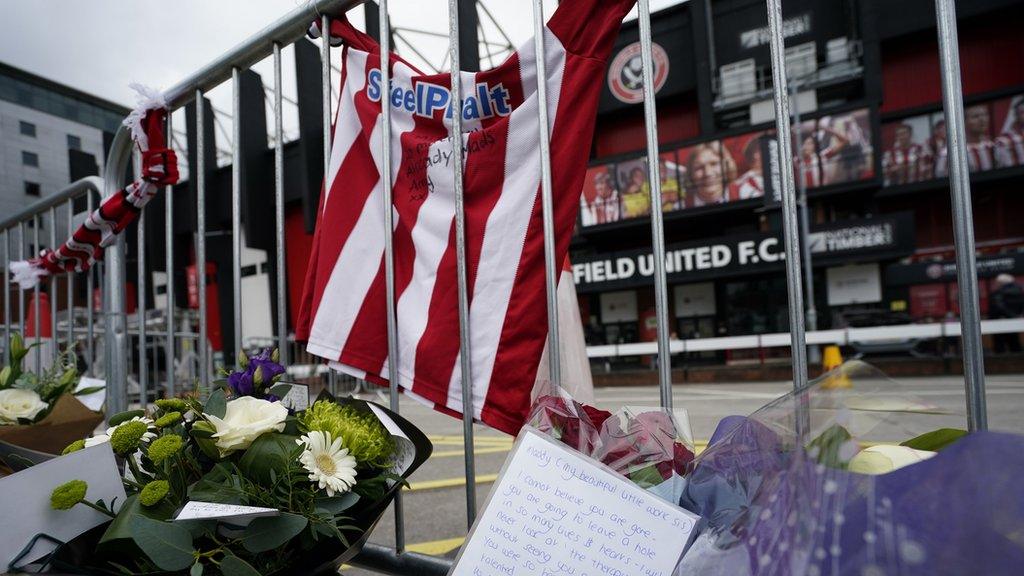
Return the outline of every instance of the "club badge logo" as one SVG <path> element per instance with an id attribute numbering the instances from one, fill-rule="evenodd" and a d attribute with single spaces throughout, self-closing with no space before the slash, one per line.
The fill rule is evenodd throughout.
<path id="1" fill-rule="evenodd" d="M 610 91 L 619 101 L 629 104 L 635 104 L 643 101 L 643 73 L 641 53 L 641 44 L 637 42 L 627 46 L 621 50 L 611 62 L 608 73 L 608 83 Z M 669 73 L 670 65 L 668 55 L 664 48 L 656 43 L 652 43 L 652 50 L 654 69 L 654 92 L 656 93 L 664 87 Z"/>

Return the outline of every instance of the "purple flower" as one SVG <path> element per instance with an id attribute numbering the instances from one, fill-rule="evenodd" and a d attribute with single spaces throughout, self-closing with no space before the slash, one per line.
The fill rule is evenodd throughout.
<path id="1" fill-rule="evenodd" d="M 254 391 L 252 370 L 231 372 L 228 377 L 228 383 L 231 387 L 237 397 L 252 395 Z"/>
<path id="2" fill-rule="evenodd" d="M 250 375 L 254 374 L 257 368 L 261 368 L 262 380 L 262 384 L 270 384 L 276 377 L 285 373 L 285 368 L 280 364 L 272 359 L 273 351 L 268 348 L 250 358 L 247 371 Z"/>

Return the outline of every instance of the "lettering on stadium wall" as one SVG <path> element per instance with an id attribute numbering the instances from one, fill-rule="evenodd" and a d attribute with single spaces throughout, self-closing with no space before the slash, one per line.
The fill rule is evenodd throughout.
<path id="1" fill-rule="evenodd" d="M 781 269 L 785 256 L 782 238 L 777 234 L 747 234 L 667 246 L 665 267 L 670 279 L 688 282 L 708 278 Z M 837 224 L 813 231 L 808 239 L 815 264 L 841 264 L 860 257 L 873 256 L 883 258 L 903 256 L 913 251 L 913 222 L 911 213 L 902 213 L 853 223 Z M 651 284 L 654 273 L 654 255 L 647 249 L 586 256 L 573 256 L 573 277 L 580 292 L 604 290 Z"/>

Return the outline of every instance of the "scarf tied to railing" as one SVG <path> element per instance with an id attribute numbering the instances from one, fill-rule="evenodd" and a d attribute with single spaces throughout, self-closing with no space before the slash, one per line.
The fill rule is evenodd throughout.
<path id="1" fill-rule="evenodd" d="M 135 85 L 140 96 L 138 107 L 123 121 L 130 131 L 135 145 L 141 153 L 141 173 L 138 179 L 103 201 L 97 210 L 92 212 L 65 243 L 55 249 L 43 249 L 37 258 L 11 263 L 12 280 L 23 289 L 34 288 L 42 278 L 62 272 L 84 272 L 103 256 L 103 249 L 112 244 L 123 230 L 137 218 L 143 208 L 158 192 L 159 188 L 177 183 L 179 176 L 176 153 L 166 143 L 164 132 L 167 114 L 166 106 L 161 95 L 157 92 Z"/>

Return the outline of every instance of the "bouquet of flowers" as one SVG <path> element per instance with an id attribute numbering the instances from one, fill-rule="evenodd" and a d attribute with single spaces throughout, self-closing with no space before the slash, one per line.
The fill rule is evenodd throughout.
<path id="1" fill-rule="evenodd" d="M 692 437 L 687 426 L 681 425 L 674 414 L 661 408 L 623 408 L 614 413 L 579 403 L 561 389 L 555 389 L 537 398 L 532 408 L 529 424 L 581 453 L 603 463 L 641 487 L 673 503 L 677 502 L 684 486 L 683 477 L 694 456 Z"/>
<path id="2" fill-rule="evenodd" d="M 676 573 L 688 575 L 951 574 L 1015 574 L 1024 563 L 1024 545 L 1016 536 L 1024 526 L 1024 491 L 1019 480 L 1024 471 L 1024 437 L 987 432 L 968 435 L 956 428 L 964 415 L 944 411 L 902 390 L 899 384 L 863 362 L 849 362 L 803 389 L 784 396 L 747 417 L 728 417 L 720 423 L 706 450 L 694 461 L 680 505 L 704 517 L 706 525 L 683 558 Z M 831 389 L 825 384 L 838 378 L 853 384 L 849 389 Z"/>
<path id="3" fill-rule="evenodd" d="M 306 410 L 292 411 L 275 396 L 283 370 L 272 351 L 241 358 L 240 367 L 202 401 L 198 396 L 157 400 L 153 411 L 133 411 L 114 416 L 106 433 L 72 443 L 67 453 L 107 441 L 116 455 L 125 461 L 123 481 L 127 498 L 124 502 L 91 501 L 86 483 L 66 477 L 53 490 L 51 502 L 55 510 L 87 505 L 112 517 L 110 523 L 61 547 L 50 559 L 63 570 L 84 574 L 149 574 L 232 575 L 330 573 L 356 553 L 406 478 L 428 457 L 431 447 L 425 436 L 405 420 L 376 404 L 322 394 Z"/>
<path id="4" fill-rule="evenodd" d="M 68 443 L 89 433 L 102 421 L 103 417 L 85 406 L 75 397 L 94 393 L 103 388 L 76 389 L 80 380 L 74 354 L 69 352 L 60 355 L 50 368 L 39 374 L 24 371 L 23 362 L 33 346 L 26 347 L 20 335 L 14 333 L 9 343 L 10 361 L 0 372 L 0 442 L 43 453 L 58 454 Z"/>

